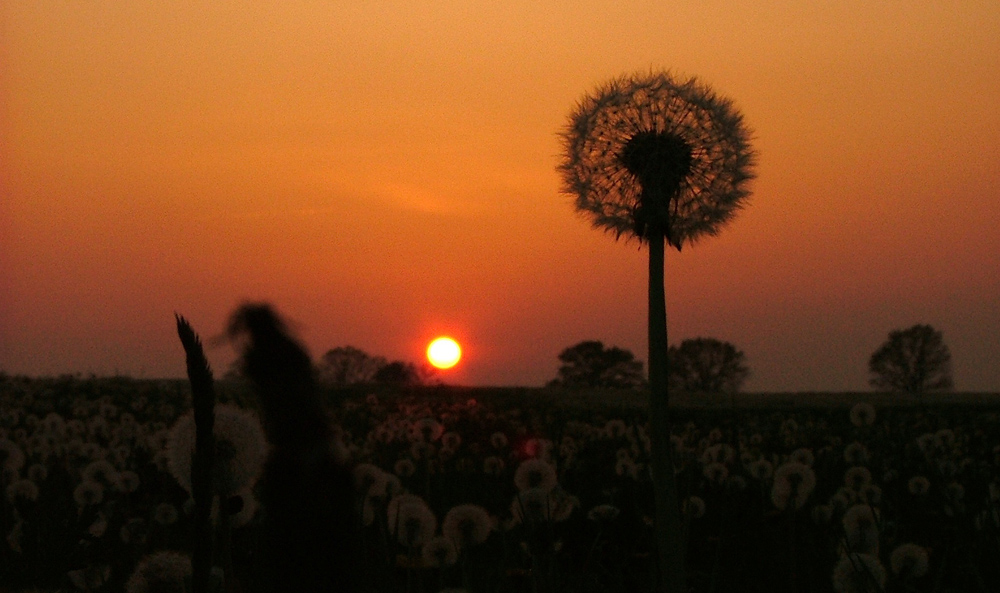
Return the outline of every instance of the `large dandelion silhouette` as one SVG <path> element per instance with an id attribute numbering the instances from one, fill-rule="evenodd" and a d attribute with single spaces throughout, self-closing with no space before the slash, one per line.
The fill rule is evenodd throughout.
<path id="1" fill-rule="evenodd" d="M 679 82 L 666 72 L 613 79 L 580 101 L 563 133 L 564 155 L 559 167 L 563 180 L 563 191 L 576 197 L 576 209 L 590 217 L 594 225 L 619 237 L 635 238 L 649 246 L 649 311 L 648 316 L 651 437 L 657 522 L 656 527 L 661 589 L 668 591 L 685 591 L 683 531 L 670 451 L 667 380 L 667 329 L 664 284 L 665 244 L 680 249 L 706 235 L 715 235 L 747 202 L 755 157 L 749 143 L 750 132 L 733 104 L 693 78 Z"/>

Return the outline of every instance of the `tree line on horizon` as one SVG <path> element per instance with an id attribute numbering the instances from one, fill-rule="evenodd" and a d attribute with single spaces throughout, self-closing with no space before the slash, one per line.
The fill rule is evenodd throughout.
<path id="1" fill-rule="evenodd" d="M 869 385 L 878 390 L 911 394 L 952 389 L 951 356 L 941 332 L 929 325 L 917 324 L 907 329 L 891 331 L 887 339 L 869 358 Z M 744 353 L 731 343 L 711 338 L 699 337 L 682 341 L 679 346 L 669 346 L 667 358 L 667 382 L 671 390 L 695 393 L 737 393 L 750 374 Z M 557 378 L 549 382 L 547 386 L 574 389 L 597 388 L 624 389 L 643 389 L 649 386 L 642 364 L 630 350 L 614 347 L 605 348 L 601 341 L 587 340 L 565 349 L 559 355 L 560 365 Z"/>
<path id="2" fill-rule="evenodd" d="M 951 354 L 940 331 L 929 325 L 917 324 L 906 329 L 894 329 L 868 360 L 869 385 L 878 390 L 914 394 L 930 391 L 946 391 L 952 389 Z M 695 338 L 682 341 L 679 346 L 670 346 L 667 351 L 667 383 L 670 389 L 692 393 L 737 393 L 751 374 L 744 353 L 731 343 L 711 338 Z M 605 348 L 601 341 L 587 340 L 563 350 L 559 355 L 559 376 L 549 382 L 548 386 L 575 389 L 643 389 L 649 386 L 641 363 L 631 351 L 616 347 Z"/>
<path id="3" fill-rule="evenodd" d="M 885 341 L 869 358 L 869 385 L 878 390 L 911 394 L 949 390 L 953 387 L 950 352 L 940 332 L 929 325 L 918 324 L 904 330 L 892 330 Z M 668 383 L 671 390 L 693 393 L 738 393 L 751 373 L 744 353 L 731 343 L 708 337 L 697 337 L 668 348 Z M 629 350 L 614 346 L 606 347 L 600 340 L 585 340 L 563 350 L 558 356 L 559 364 L 556 377 L 545 386 L 569 389 L 618 389 L 635 390 L 648 388 L 648 380 L 643 363 Z M 385 358 L 348 345 L 329 349 L 315 364 L 318 382 L 329 387 L 364 385 L 413 386 L 440 383 L 436 369 L 429 365 Z M 225 376 L 231 379 L 239 377 L 239 369 L 233 366 Z"/>

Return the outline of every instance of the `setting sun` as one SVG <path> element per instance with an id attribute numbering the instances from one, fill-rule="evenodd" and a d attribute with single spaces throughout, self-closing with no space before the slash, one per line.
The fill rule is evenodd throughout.
<path id="1" fill-rule="evenodd" d="M 429 345 L 427 349 L 427 357 L 430 363 L 437 368 L 442 369 L 446 369 L 455 366 L 461 357 L 461 349 L 458 343 L 454 339 L 447 337 L 440 337 L 433 340 Z"/>

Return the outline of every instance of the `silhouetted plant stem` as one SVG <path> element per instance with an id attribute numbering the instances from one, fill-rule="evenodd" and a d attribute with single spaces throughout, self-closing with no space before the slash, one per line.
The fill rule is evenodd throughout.
<path id="1" fill-rule="evenodd" d="M 657 590 L 672 593 L 686 591 L 684 565 L 684 540 L 675 474 L 673 469 L 668 408 L 667 359 L 668 346 L 664 280 L 665 253 L 665 239 L 662 229 L 651 230 L 649 238 L 648 340 L 649 355 L 651 456 L 653 463 L 653 480 L 655 503 L 655 532 L 660 578 Z"/>
<path id="2" fill-rule="evenodd" d="M 208 593 L 212 563 L 212 529 L 210 517 L 213 495 L 212 477 L 214 460 L 214 413 L 215 397 L 213 377 L 199 338 L 185 319 L 175 313 L 178 333 L 186 354 L 187 373 L 191 384 L 193 409 L 196 429 L 195 453 L 192 463 L 192 495 L 195 502 L 192 554 L 193 573 L 192 578 L 193 593 Z"/>
<path id="3" fill-rule="evenodd" d="M 795 521 L 795 499 L 797 495 L 797 484 L 793 484 L 786 511 L 788 522 L 789 550 L 788 564 L 789 562 L 789 589 L 790 593 L 796 593 L 796 544 Z"/>

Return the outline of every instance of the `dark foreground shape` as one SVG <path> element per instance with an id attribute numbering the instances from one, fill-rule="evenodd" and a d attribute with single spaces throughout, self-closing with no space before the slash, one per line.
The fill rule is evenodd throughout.
<path id="1" fill-rule="evenodd" d="M 264 424 L 272 448 L 261 483 L 261 497 L 265 514 L 262 552 L 256 567 L 260 575 L 251 588 L 262 592 L 293 591 L 358 591 L 354 575 L 360 558 L 355 546 L 355 528 L 352 513 L 353 490 L 350 471 L 336 454 L 333 428 L 317 397 L 316 384 L 309 356 L 268 305 L 251 304 L 240 307 L 231 317 L 228 334 L 243 344 L 242 360 L 245 374 L 256 388 L 264 414 Z"/>

